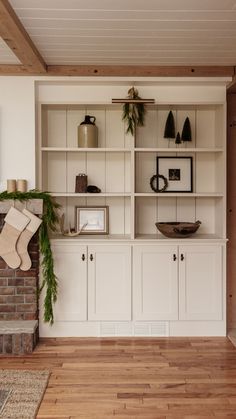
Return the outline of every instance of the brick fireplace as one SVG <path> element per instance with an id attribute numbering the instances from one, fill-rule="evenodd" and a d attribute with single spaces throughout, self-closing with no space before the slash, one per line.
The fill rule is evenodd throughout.
<path id="1" fill-rule="evenodd" d="M 13 354 L 15 355 L 31 353 L 36 345 L 38 340 L 38 298 L 39 272 L 39 235 L 37 232 L 32 238 L 29 244 L 28 250 L 32 261 L 32 266 L 30 270 L 26 271 L 22 271 L 19 269 L 12 269 L 8 267 L 4 260 L 0 257 L 0 354 L 5 355 Z M 32 200 L 33 202 L 27 200 L 27 209 L 36 214 L 42 214 L 42 204 L 41 200 Z M 4 224 L 4 219 L 7 208 L 11 206 L 11 201 L 0 202 L 0 231 Z M 22 203 L 18 202 L 14 205 L 18 209 L 22 209 Z"/>

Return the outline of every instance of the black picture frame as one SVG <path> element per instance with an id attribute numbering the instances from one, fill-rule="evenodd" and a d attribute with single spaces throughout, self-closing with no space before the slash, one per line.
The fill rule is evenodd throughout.
<path id="1" fill-rule="evenodd" d="M 157 175 L 161 175 L 165 177 L 168 183 L 167 187 L 162 193 L 193 193 L 193 160 L 192 156 L 183 156 L 179 157 L 173 156 L 157 156 L 156 161 Z M 157 176 L 157 186 L 159 190 L 162 187 L 159 183 L 160 179 Z"/>

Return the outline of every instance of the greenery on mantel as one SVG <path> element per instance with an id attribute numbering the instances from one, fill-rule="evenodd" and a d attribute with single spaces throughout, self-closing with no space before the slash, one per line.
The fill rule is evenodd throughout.
<path id="1" fill-rule="evenodd" d="M 54 201 L 54 200 L 48 192 L 43 192 L 36 190 L 31 190 L 27 192 L 13 192 L 9 193 L 6 191 L 0 193 L 0 201 L 7 200 L 16 200 L 23 201 L 35 199 L 43 199 L 43 210 L 42 221 L 39 232 L 39 241 L 40 251 L 42 255 L 42 268 L 43 280 L 39 291 L 41 292 L 44 287 L 46 287 L 44 303 L 44 321 L 53 324 L 54 320 L 53 311 L 53 305 L 57 299 L 57 279 L 54 273 L 54 266 L 53 257 L 50 244 L 49 235 L 49 230 L 55 231 L 58 221 L 58 215 L 56 210 L 61 206 Z"/>

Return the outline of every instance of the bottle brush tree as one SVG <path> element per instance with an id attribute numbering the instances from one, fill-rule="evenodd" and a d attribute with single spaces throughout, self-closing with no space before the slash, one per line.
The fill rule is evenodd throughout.
<path id="1" fill-rule="evenodd" d="M 181 144 L 181 142 L 180 133 L 178 132 L 176 137 L 175 144 Z"/>
<path id="2" fill-rule="evenodd" d="M 175 126 L 174 117 L 172 111 L 170 111 L 167 118 L 165 126 L 164 134 L 164 138 L 174 138 L 176 137 L 175 132 Z"/>
<path id="3" fill-rule="evenodd" d="M 182 133 L 181 136 L 181 140 L 184 141 L 190 141 L 192 140 L 191 127 L 189 117 L 186 117 L 183 127 Z"/>

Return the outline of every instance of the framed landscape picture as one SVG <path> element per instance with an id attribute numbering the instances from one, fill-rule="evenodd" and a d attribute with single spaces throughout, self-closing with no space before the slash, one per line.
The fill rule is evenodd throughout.
<path id="1" fill-rule="evenodd" d="M 108 206 L 77 206 L 75 210 L 75 221 L 76 231 L 82 229 L 81 234 L 109 234 L 109 221 Z"/>

